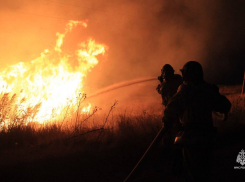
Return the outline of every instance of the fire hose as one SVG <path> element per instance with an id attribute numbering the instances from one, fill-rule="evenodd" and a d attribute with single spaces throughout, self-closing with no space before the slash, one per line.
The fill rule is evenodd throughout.
<path id="1" fill-rule="evenodd" d="M 137 173 L 142 165 L 144 160 L 149 153 L 152 148 L 160 142 L 162 138 L 165 134 L 166 133 L 166 129 L 163 127 L 162 127 L 156 136 L 147 149 L 143 155 L 133 169 L 129 174 L 125 180 L 122 182 L 127 182 L 129 179 L 134 177 Z"/>
<path id="2" fill-rule="evenodd" d="M 150 77 L 148 78 L 138 79 L 130 81 L 124 82 L 110 86 L 100 90 L 99 91 L 88 96 L 87 98 L 92 98 L 105 93 L 121 88 L 126 87 L 137 84 L 146 82 L 153 81 L 157 80 L 158 79 L 154 77 Z"/>

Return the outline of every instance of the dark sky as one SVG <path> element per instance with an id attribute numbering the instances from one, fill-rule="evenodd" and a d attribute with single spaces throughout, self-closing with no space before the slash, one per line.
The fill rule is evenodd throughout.
<path id="1" fill-rule="evenodd" d="M 213 20 L 214 28 L 207 44 L 207 52 L 209 53 L 205 58 L 209 63 L 206 68 L 207 71 L 210 67 L 210 71 L 213 73 L 208 78 L 211 80 L 215 72 L 220 72 L 219 73 L 214 80 L 215 82 L 228 83 L 241 83 L 243 79 L 243 72 L 245 69 L 245 24 L 244 20 L 245 16 L 245 1 L 223 1 L 220 5 Z"/>
<path id="2" fill-rule="evenodd" d="M 242 0 L 216 0 L 215 2 L 212 0 L 143 0 L 93 0 L 89 1 L 75 0 L 68 1 L 62 0 L 39 0 L 35 1 L 27 0 L 16 0 L 8 1 L 0 0 L 0 16 L 1 22 L 0 41 L 2 45 L 0 48 L 0 66 L 4 68 L 11 64 L 15 64 L 19 62 L 28 62 L 38 57 L 44 49 L 51 49 L 55 46 L 56 36 L 56 32 L 62 32 L 68 20 L 88 20 L 88 28 L 74 31 L 73 34 L 67 37 L 67 47 L 72 47 L 72 43 L 78 40 L 83 40 L 92 36 L 95 40 L 108 46 L 109 48 L 104 59 L 91 71 L 87 78 L 89 86 L 97 87 L 99 88 L 119 82 L 139 78 L 159 75 L 161 67 L 167 63 L 172 64 L 176 71 L 180 69 L 187 61 L 193 60 L 198 61 L 203 65 L 204 69 L 205 78 L 210 82 L 218 84 L 241 84 L 243 79 L 243 72 L 245 68 L 245 2 Z"/>

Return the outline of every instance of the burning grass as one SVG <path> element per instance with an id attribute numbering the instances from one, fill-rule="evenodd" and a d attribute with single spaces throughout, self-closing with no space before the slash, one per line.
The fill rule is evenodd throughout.
<path id="1" fill-rule="evenodd" d="M 85 181 L 117 181 L 119 177 L 122 179 L 126 174 L 120 172 L 114 176 L 109 177 L 109 173 L 113 171 L 117 172 L 122 169 L 127 171 L 131 167 L 132 163 L 136 162 L 138 156 L 142 153 L 158 131 L 161 125 L 161 116 L 144 112 L 138 115 L 133 115 L 126 113 L 118 115 L 111 115 L 116 103 L 116 101 L 105 115 L 101 110 L 91 113 L 93 115 L 80 115 L 78 120 L 76 113 L 74 118 L 62 121 L 61 124 L 59 122 L 48 125 L 42 125 L 35 123 L 31 123 L 24 125 L 13 126 L 7 130 L 0 131 L 0 149 L 1 147 L 0 168 L 4 179 L 16 181 L 18 180 L 11 175 L 13 171 L 17 177 L 29 181 L 54 181 L 54 179 L 60 181 L 64 180 L 69 181 L 70 177 L 74 176 Z M 25 169 L 33 174 L 28 177 L 24 173 Z M 62 175 L 59 170 L 65 172 L 66 176 Z M 42 168 L 50 163 L 50 165 L 45 169 Z M 53 174 L 48 174 L 50 169 Z M 97 178 L 95 174 L 102 176 Z M 128 159 L 132 162 L 128 164 Z"/>
<path id="2" fill-rule="evenodd" d="M 106 112 L 97 107 L 89 113 L 81 113 L 77 111 L 82 108 L 83 102 L 77 102 L 77 110 L 69 110 L 74 115 L 64 113 L 60 119 L 48 124 L 42 124 L 31 122 L 24 124 L 27 119 L 26 115 L 22 115 L 19 120 L 15 119 L 11 120 L 14 110 L 7 110 L 11 105 L 13 96 L 3 94 L 1 100 L 7 103 L 1 105 L 1 110 L 2 118 L 9 118 L 10 126 L 3 125 L 0 134 L 0 167 L 2 171 L 3 179 L 17 181 L 21 179 L 28 181 L 53 181 L 57 179 L 60 181 L 64 180 L 79 179 L 83 181 L 122 181 L 136 163 L 155 136 L 161 127 L 161 115 L 146 111 L 140 113 L 134 114 L 126 112 L 119 114 L 113 114 L 113 109 L 118 106 L 116 101 Z M 218 128 L 219 133 L 217 146 L 215 154 L 216 155 L 215 164 L 217 168 L 213 175 L 215 179 L 220 179 L 220 170 L 229 170 L 224 167 L 220 167 L 219 163 L 223 160 L 233 167 L 237 155 L 244 145 L 243 137 L 244 139 L 245 113 L 245 97 L 238 94 L 230 94 L 226 96 L 232 103 L 232 109 L 228 121 L 222 121 L 216 114 L 215 124 Z M 226 173 L 222 179 L 231 179 L 230 174 Z M 26 169 L 33 173 L 30 175 L 25 174 Z M 35 110 L 30 110 L 30 114 L 35 114 Z M 17 177 L 12 177 L 13 172 Z M 8 113 L 8 117 L 3 115 Z M 232 154 L 225 154 L 229 152 Z"/>
<path id="3" fill-rule="evenodd" d="M 112 143 L 126 141 L 124 142 L 131 140 L 129 138 L 156 133 L 158 128 L 161 126 L 161 116 L 157 115 L 152 115 L 142 110 L 142 114 L 137 115 L 133 115 L 125 113 L 116 116 L 112 114 L 113 109 L 115 108 L 118 102 L 116 100 L 114 103 L 106 114 L 100 113 L 102 108 L 95 107 L 91 113 L 80 113 L 81 105 L 82 105 L 81 100 L 78 101 L 77 106 L 77 110 L 67 110 L 67 113 L 62 115 L 61 120 L 43 123 L 35 122 L 31 122 L 26 115 L 22 115 L 23 117 L 16 120 L 14 110 L 4 108 L 4 106 L 10 108 L 11 106 L 12 99 L 8 98 L 7 94 L 3 94 L 4 100 L 9 104 L 2 105 L 2 111 L 9 111 L 4 113 L 8 116 L 2 117 L 9 120 L 2 120 L 0 134 L 0 147 L 2 152 L 10 150 L 18 150 L 27 149 L 29 150 L 41 147 L 48 148 L 52 145 L 61 145 L 68 146 L 73 145 L 77 146 L 71 150 L 76 150 L 81 147 L 84 151 L 86 147 L 95 143 L 102 145 L 105 143 Z M 60 149 L 58 147 L 56 152 L 59 153 Z M 30 112 L 31 117 L 34 113 Z M 8 160 L 3 160 L 8 163 Z M 35 110 L 29 110 L 35 112 Z"/>
<path id="4" fill-rule="evenodd" d="M 64 44 L 64 40 L 68 34 L 72 33 L 72 30 L 77 27 L 84 28 L 88 27 L 86 21 L 75 21 L 71 20 L 67 23 L 63 33 L 56 32 L 57 39 L 53 49 L 50 50 L 46 49 L 42 52 L 40 56 L 33 60 L 28 62 L 20 62 L 0 70 L 0 85 L 1 89 L 0 112 L 0 124 L 5 124 L 1 127 L 7 127 L 7 125 L 20 125 L 35 121 L 42 123 L 53 120 L 61 120 L 59 117 L 66 113 L 67 107 L 70 109 L 76 110 L 77 103 L 83 98 L 84 90 L 84 79 L 91 70 L 93 68 L 99 63 L 98 57 L 102 57 L 108 48 L 103 44 L 97 43 L 94 39 L 90 38 L 86 40 L 78 40 L 78 42 L 74 41 L 75 50 L 67 50 Z M 85 113 L 90 111 L 91 105 L 89 102 L 87 105 L 83 105 L 81 112 Z"/>

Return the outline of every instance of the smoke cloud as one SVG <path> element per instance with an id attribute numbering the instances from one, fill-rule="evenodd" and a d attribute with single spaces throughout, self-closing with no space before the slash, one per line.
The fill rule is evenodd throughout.
<path id="1" fill-rule="evenodd" d="M 88 27 L 85 29 L 76 29 L 73 34 L 67 36 L 65 49 L 72 49 L 72 45 L 79 40 L 85 40 L 89 37 L 93 37 L 97 42 L 105 44 L 109 47 L 105 58 L 92 71 L 87 78 L 86 83 L 92 92 L 109 85 L 128 80 L 152 76 L 156 77 L 160 74 L 160 70 L 163 65 L 167 63 L 171 64 L 177 72 L 187 61 L 194 60 L 198 61 L 203 65 L 204 69 L 205 77 L 207 81 L 219 84 L 227 83 L 232 84 L 237 84 L 242 82 L 245 65 L 244 61 L 245 57 L 244 45 L 245 39 L 244 20 L 245 14 L 244 7 L 244 1 L 240 0 L 236 1 L 188 0 L 174 0 L 170 1 L 166 0 L 99 0 L 101 1 L 93 0 L 89 1 L 75 0 L 68 1 L 62 0 L 39 0 L 35 1 L 27 0 L 18 0 L 8 1 L 0 0 L 0 16 L 2 24 L 0 37 L 1 45 L 0 50 L 1 68 L 13 63 L 29 61 L 38 57 L 45 48 L 51 49 L 54 47 L 56 38 L 55 36 L 56 32 L 62 32 L 66 23 L 70 20 L 88 20 Z"/>

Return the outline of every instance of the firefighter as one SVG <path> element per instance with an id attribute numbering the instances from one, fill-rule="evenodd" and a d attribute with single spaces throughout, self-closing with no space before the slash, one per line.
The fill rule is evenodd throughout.
<path id="1" fill-rule="evenodd" d="M 167 105 L 171 97 L 176 93 L 178 88 L 182 83 L 182 77 L 178 74 L 174 74 L 174 70 L 172 66 L 169 64 L 165 64 L 161 70 L 161 76 L 158 77 L 158 78 L 160 82 L 161 83 L 157 86 L 156 90 L 157 90 L 160 95 L 161 93 L 162 99 L 162 103 L 165 107 Z"/>
<path id="2" fill-rule="evenodd" d="M 185 180 L 193 182 L 205 181 L 209 181 L 210 173 L 210 166 L 214 140 L 215 141 L 216 129 L 213 125 L 212 114 L 212 110 L 224 114 L 224 120 L 226 120 L 231 106 L 230 101 L 224 96 L 220 94 L 217 86 L 205 82 L 203 78 L 203 70 L 201 64 L 195 61 L 191 61 L 186 63 L 181 71 L 184 83 L 179 88 L 177 94 L 174 95 L 164 110 L 164 115 L 162 120 L 164 124 L 164 128 L 168 131 L 172 128 L 175 122 L 179 122 L 183 125 L 183 130 L 179 132 L 175 140 L 175 146 L 177 147 L 176 156 L 173 167 L 173 175 L 180 176 L 185 176 Z"/>

